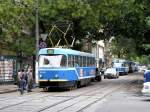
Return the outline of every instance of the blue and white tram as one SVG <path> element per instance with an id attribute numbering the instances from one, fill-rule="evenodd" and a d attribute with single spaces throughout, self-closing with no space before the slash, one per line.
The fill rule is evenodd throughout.
<path id="1" fill-rule="evenodd" d="M 115 67 L 119 73 L 121 75 L 128 74 L 129 70 L 128 63 L 128 61 L 124 59 L 114 59 L 113 62 L 113 67 Z"/>
<path id="2" fill-rule="evenodd" d="M 40 88 L 55 87 L 75 87 L 79 86 L 86 85 L 91 82 L 91 79 L 94 79 L 96 75 L 96 69 L 95 56 L 92 54 L 78 51 L 69 49 L 59 48 L 44 48 L 39 51 L 39 59 L 38 64 L 39 62 L 38 73 L 38 80 L 39 86 Z"/>

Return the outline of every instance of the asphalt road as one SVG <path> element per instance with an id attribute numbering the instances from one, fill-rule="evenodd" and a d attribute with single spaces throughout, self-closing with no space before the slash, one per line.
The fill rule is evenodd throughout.
<path id="1" fill-rule="evenodd" d="M 131 74 L 124 76 L 120 76 L 119 79 L 103 79 L 102 82 L 94 82 L 89 85 L 88 86 L 69 91 L 61 90 L 52 90 L 48 92 L 41 91 L 43 90 L 41 89 L 37 89 L 33 92 L 29 93 L 25 93 L 24 95 L 20 95 L 19 92 L 15 92 L 11 93 L 3 94 L 0 95 L 0 112 L 149 112 L 150 99 L 149 97 L 145 97 L 140 93 L 141 87 L 142 89 L 143 78 L 142 74 L 138 73 L 134 73 L 136 74 Z"/>

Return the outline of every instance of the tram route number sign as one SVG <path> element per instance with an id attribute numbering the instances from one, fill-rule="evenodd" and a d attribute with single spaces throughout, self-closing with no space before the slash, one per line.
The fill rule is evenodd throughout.
<path id="1" fill-rule="evenodd" d="M 39 46 L 40 50 L 42 48 L 46 48 L 47 46 L 46 42 L 40 42 Z"/>

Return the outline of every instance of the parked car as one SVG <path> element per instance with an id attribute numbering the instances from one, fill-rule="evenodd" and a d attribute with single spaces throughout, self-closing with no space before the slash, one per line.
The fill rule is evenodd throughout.
<path id="1" fill-rule="evenodd" d="M 142 91 L 141 91 L 143 95 L 150 96 L 150 70 L 146 70 L 144 73 L 144 81 Z"/>
<path id="2" fill-rule="evenodd" d="M 119 73 L 116 68 L 110 68 L 106 69 L 106 70 L 104 74 L 104 79 L 107 78 L 119 78 Z"/>
<path id="3" fill-rule="evenodd" d="M 143 86 L 142 91 L 141 91 L 144 96 L 150 96 L 150 82 L 146 82 L 142 84 L 144 85 Z"/>
<path id="4" fill-rule="evenodd" d="M 142 66 L 138 66 L 138 71 L 141 72 L 145 72 L 147 70 L 147 66 L 143 66 L 145 65 Z"/>

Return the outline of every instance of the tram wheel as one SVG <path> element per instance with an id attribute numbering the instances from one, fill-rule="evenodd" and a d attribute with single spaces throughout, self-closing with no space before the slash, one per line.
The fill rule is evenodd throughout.
<path id="1" fill-rule="evenodd" d="M 77 81 L 76 83 L 75 81 L 74 85 L 69 87 L 70 92 L 72 90 L 74 90 L 78 88 L 78 86 Z"/>
<path id="2" fill-rule="evenodd" d="M 48 87 L 45 87 L 44 89 L 43 87 L 43 91 L 47 92 L 48 91 Z"/>
<path id="3" fill-rule="evenodd" d="M 76 83 L 75 81 L 74 88 L 75 89 L 79 88 L 78 87 L 77 81 Z"/>
<path id="4" fill-rule="evenodd" d="M 81 87 L 81 83 L 79 82 L 77 82 L 77 88 L 80 88 Z"/>
<path id="5" fill-rule="evenodd" d="M 72 87 L 69 87 L 69 91 L 73 90 L 74 88 L 74 86 L 70 86 Z"/>
<path id="6" fill-rule="evenodd" d="M 99 83 L 102 79 L 101 78 L 101 77 L 102 76 L 97 76 L 96 79 Z"/>

